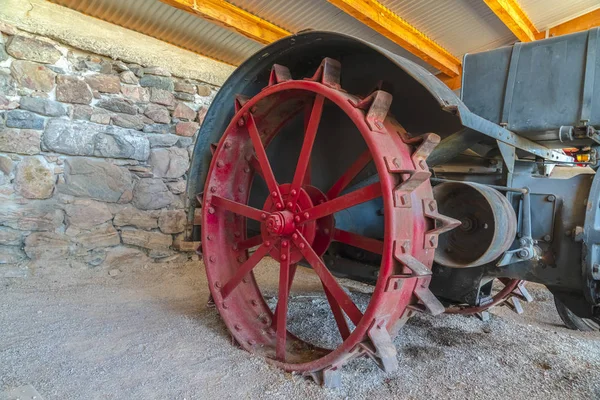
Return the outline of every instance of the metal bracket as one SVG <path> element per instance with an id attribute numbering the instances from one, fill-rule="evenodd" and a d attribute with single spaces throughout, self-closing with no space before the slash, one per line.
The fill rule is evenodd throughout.
<path id="1" fill-rule="evenodd" d="M 269 84 L 265 87 L 269 87 L 274 85 L 280 83 L 292 80 L 291 74 L 288 68 L 284 66 L 275 63 L 272 67 L 269 78 Z"/>
<path id="2" fill-rule="evenodd" d="M 432 199 L 423 199 L 423 205 L 424 215 L 429 218 L 434 220 L 434 229 L 427 231 L 425 235 L 424 247 L 427 249 L 433 249 L 437 248 L 439 235 L 449 231 L 461 225 L 460 221 L 450 217 L 440 214 L 437 207 L 437 202 Z"/>
<path id="3" fill-rule="evenodd" d="M 350 100 L 350 103 L 355 107 L 366 111 L 365 121 L 372 131 L 382 133 L 386 133 L 384 126 L 384 122 L 386 118 L 393 99 L 391 94 L 381 90 L 377 90 L 365 98 L 355 103 Z"/>
<path id="4" fill-rule="evenodd" d="M 496 265 L 499 267 L 525 261 L 533 258 L 537 255 L 534 246 L 534 241 L 532 237 L 531 220 L 531 211 L 530 192 L 528 188 L 524 188 L 528 191 L 522 194 L 522 235 L 519 241 L 520 247 L 514 250 L 508 251 L 502 256 Z"/>
<path id="5" fill-rule="evenodd" d="M 397 351 L 391 337 L 386 328 L 386 322 L 383 318 L 373 321 L 373 322 L 367 333 L 374 349 L 372 349 L 364 344 L 361 345 L 365 352 L 378 366 L 381 369 L 387 373 L 394 372 L 398 369 Z"/>
<path id="6" fill-rule="evenodd" d="M 514 174 L 514 167 L 516 159 L 515 147 L 507 144 L 498 140 L 497 139 L 497 144 L 509 173 Z"/>
<path id="7" fill-rule="evenodd" d="M 419 279 L 417 285 L 414 290 L 414 293 L 419 300 L 422 304 L 423 308 L 422 309 L 421 304 L 411 306 L 411 308 L 417 311 L 426 312 L 432 315 L 439 315 L 445 312 L 445 308 L 437 298 L 431 291 L 428 287 L 431 278 L 427 278 L 423 279 Z"/>
<path id="8" fill-rule="evenodd" d="M 340 78 L 341 76 L 341 63 L 334 59 L 327 57 L 322 60 L 322 61 L 314 75 L 310 78 L 305 78 L 305 80 L 311 80 L 309 81 L 319 82 L 326 86 L 337 90 L 341 90 Z"/>
<path id="9" fill-rule="evenodd" d="M 236 94 L 235 97 L 234 103 L 235 109 L 235 113 L 239 112 L 240 109 L 249 101 L 249 97 L 246 96 L 241 94 Z"/>

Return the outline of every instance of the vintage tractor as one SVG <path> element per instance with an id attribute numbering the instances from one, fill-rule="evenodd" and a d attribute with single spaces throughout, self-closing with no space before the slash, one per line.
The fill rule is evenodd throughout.
<path id="1" fill-rule="evenodd" d="M 213 301 L 238 345 L 279 367 L 313 377 L 316 381 L 331 385 L 338 383 L 340 367 L 353 358 L 367 355 L 386 371 L 397 367 L 397 355 L 392 339 L 412 313 L 477 313 L 509 299 L 529 298 L 522 281 L 542 283 L 554 294 L 561 316 L 572 328 L 595 329 L 600 318 L 598 281 L 600 277 L 600 179 L 595 179 L 600 120 L 600 44 L 597 28 L 590 31 L 464 56 L 461 97 L 421 66 L 365 41 L 336 33 L 312 31 L 290 36 L 264 48 L 240 66 L 221 88 L 205 118 L 195 148 L 188 186 L 191 218 L 197 216 L 191 239 L 200 243 Z M 288 296 L 298 265 L 312 268 L 319 279 L 340 335 L 332 349 L 288 329 Z M 271 305 L 264 299 L 252 269 L 266 256 L 279 264 L 277 301 Z M 340 277 L 372 285 L 370 300 L 359 307 L 339 282 Z"/>

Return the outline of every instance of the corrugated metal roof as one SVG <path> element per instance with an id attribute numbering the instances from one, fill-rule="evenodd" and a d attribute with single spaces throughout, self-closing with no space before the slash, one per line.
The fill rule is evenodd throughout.
<path id="1" fill-rule="evenodd" d="M 186 49 L 230 64 L 237 65 L 262 48 L 262 45 L 241 35 L 156 0 L 49 0 L 56 3 L 95 17 L 159 39 Z"/>
<path id="2" fill-rule="evenodd" d="M 156 0 L 49 0 L 56 3 L 171 43 L 186 49 L 232 64 L 238 64 L 260 49 L 262 45 L 234 32 Z M 459 58 L 467 52 L 480 51 L 513 43 L 517 39 L 481 0 L 379 0 L 384 5 Z M 417 62 L 431 71 L 436 70 L 378 33 L 324 0 L 228 0 L 233 4 L 291 32 L 296 32 L 307 29 L 326 30 L 347 34 L 366 40 Z M 518 0 L 540 31 L 600 7 L 600 0 Z"/>
<path id="3" fill-rule="evenodd" d="M 545 30 L 594 10 L 600 8 L 600 0 L 519 0 L 519 2 L 526 13 L 539 31 Z"/>
<path id="4" fill-rule="evenodd" d="M 324 0 L 305 0 L 301 1 L 293 0 L 229 0 L 229 2 L 243 9 L 291 32 L 297 32 L 308 29 L 323 30 L 343 33 L 363 39 L 419 63 L 432 71 L 436 70 L 391 41 Z"/>
<path id="5" fill-rule="evenodd" d="M 428 0 L 380 0 L 380 2 L 393 12 L 398 15 L 459 58 L 466 53 L 480 51 L 514 43 L 516 38 L 512 33 L 498 18 L 482 0 L 456 0 L 450 1 Z"/>

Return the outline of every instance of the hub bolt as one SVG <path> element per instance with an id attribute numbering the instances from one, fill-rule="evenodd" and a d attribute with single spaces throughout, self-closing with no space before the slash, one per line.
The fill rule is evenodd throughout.
<path id="1" fill-rule="evenodd" d="M 284 208 L 282 203 L 277 203 L 276 205 L 276 209 L 279 210 L 283 210 L 283 208 Z"/>
<path id="2" fill-rule="evenodd" d="M 296 196 L 297 195 L 297 191 L 295 190 L 293 190 L 289 193 L 293 196 Z"/>
<path id="3" fill-rule="evenodd" d="M 297 214 L 294 218 L 294 221 L 298 223 L 301 222 L 301 217 L 298 215 Z"/>
<path id="4" fill-rule="evenodd" d="M 293 210 L 293 204 L 292 202 L 288 202 L 286 205 L 287 209 L 291 210 L 292 208 Z"/>
<path id="5" fill-rule="evenodd" d="M 294 233 L 292 236 L 293 239 L 296 240 L 298 239 L 298 234 Z"/>

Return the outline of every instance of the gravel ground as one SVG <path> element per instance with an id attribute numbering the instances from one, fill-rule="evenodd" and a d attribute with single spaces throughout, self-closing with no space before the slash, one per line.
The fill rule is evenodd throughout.
<path id="1" fill-rule="evenodd" d="M 525 305 L 525 315 L 517 315 L 505 307 L 496 308 L 489 323 L 470 317 L 444 315 L 437 317 L 418 315 L 411 319 L 395 340 L 400 367 L 395 374 L 384 374 L 368 359 L 355 360 L 343 368 L 341 389 L 325 389 L 299 376 L 284 373 L 234 346 L 215 309 L 206 307 L 208 292 L 203 267 L 197 262 L 122 266 L 115 277 L 102 270 L 87 271 L 60 266 L 40 266 L 29 279 L 0 279 L 0 393 L 29 383 L 46 399 L 279 399 L 300 398 L 317 399 L 358 398 L 446 399 L 511 398 L 545 399 L 556 398 L 583 399 L 600 398 L 600 334 L 573 332 L 562 326 L 553 306 L 552 296 L 541 286 L 528 286 L 537 302 Z M 335 325 L 319 285 L 311 271 L 301 268 L 294 286 L 290 309 L 290 325 L 293 332 L 324 345 L 332 345 L 339 341 Z M 264 262 L 257 271 L 259 281 L 264 282 L 268 301 L 275 304 L 277 270 L 273 263 Z M 364 308 L 368 298 L 358 286 L 349 288 L 356 302 Z"/>

